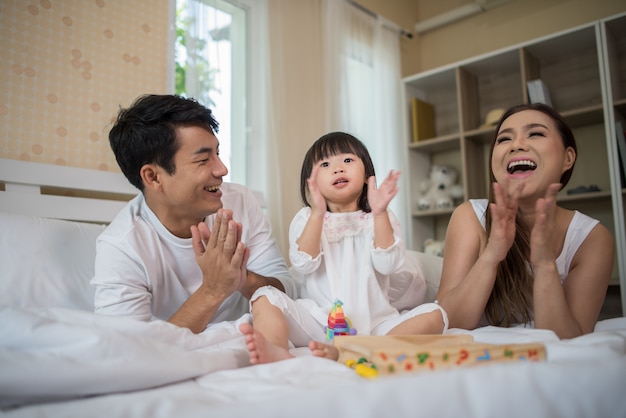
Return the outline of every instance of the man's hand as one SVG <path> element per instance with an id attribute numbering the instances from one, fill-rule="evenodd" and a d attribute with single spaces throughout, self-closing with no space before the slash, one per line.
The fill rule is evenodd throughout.
<path id="1" fill-rule="evenodd" d="M 209 232 L 208 226 L 203 222 L 191 227 L 193 249 L 199 266 L 203 275 L 203 281 L 202 286 L 215 297 L 219 297 L 222 301 L 242 287 L 246 280 L 246 267 L 249 255 L 249 251 L 241 241 L 242 225 L 232 220 L 232 210 L 220 209 L 217 213 L 212 232 Z"/>
<path id="2" fill-rule="evenodd" d="M 197 262 L 202 272 L 203 278 L 201 285 L 169 320 L 169 322 L 182 327 L 186 327 L 196 334 L 203 331 L 211 320 L 224 300 L 243 286 L 246 281 L 246 267 L 249 256 L 249 251 L 241 241 L 242 226 L 232 220 L 232 211 L 221 209 L 217 213 L 212 233 L 204 222 L 191 226 L 192 244 Z"/>

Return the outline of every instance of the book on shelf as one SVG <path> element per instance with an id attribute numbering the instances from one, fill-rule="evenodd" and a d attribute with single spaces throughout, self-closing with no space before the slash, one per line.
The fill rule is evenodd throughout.
<path id="1" fill-rule="evenodd" d="M 618 147 L 619 165 L 621 181 L 621 187 L 626 189 L 626 141 L 624 127 L 621 122 L 616 122 L 615 126 L 616 130 L 616 138 Z"/>
<path id="2" fill-rule="evenodd" d="M 436 136 L 435 125 L 435 115 L 434 106 L 417 98 L 412 98 L 411 105 L 412 135 L 413 142 L 418 142 L 422 140 L 432 138 Z"/>
<path id="3" fill-rule="evenodd" d="M 552 107 L 552 103 L 549 91 L 544 81 L 540 79 L 535 79 L 527 82 L 527 87 L 529 99 L 530 103 L 543 103 L 548 105 Z"/>

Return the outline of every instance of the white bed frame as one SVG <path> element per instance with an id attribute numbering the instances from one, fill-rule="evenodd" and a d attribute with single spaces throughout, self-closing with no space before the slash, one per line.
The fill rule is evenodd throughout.
<path id="1" fill-rule="evenodd" d="M 102 171 L 6 159 L 0 159 L 0 211 L 3 212 L 86 222 L 109 223 L 129 199 L 135 196 L 138 192 L 121 173 L 106 172 Z"/>

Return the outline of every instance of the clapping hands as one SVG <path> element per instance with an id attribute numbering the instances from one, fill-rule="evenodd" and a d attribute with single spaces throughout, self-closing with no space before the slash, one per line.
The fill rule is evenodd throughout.
<path id="1" fill-rule="evenodd" d="M 310 202 L 309 202 L 311 209 L 312 213 L 316 213 L 323 216 L 327 209 L 327 205 L 325 199 L 319 190 L 317 183 L 317 175 L 320 169 L 318 165 L 315 165 L 313 168 L 310 176 L 307 180 Z"/>
<path id="2" fill-rule="evenodd" d="M 376 186 L 376 180 L 375 176 L 371 176 L 368 180 L 368 201 L 373 215 L 375 216 L 379 214 L 385 213 L 390 202 L 397 193 L 399 189 L 397 182 L 401 172 L 396 170 L 391 170 L 389 174 L 379 187 Z"/>
<path id="3" fill-rule="evenodd" d="M 531 264 L 534 266 L 544 263 L 553 263 L 556 258 L 551 241 L 555 228 L 557 195 L 561 187 L 561 183 L 553 183 L 548 187 L 545 197 L 537 200 L 535 207 L 535 223 L 531 232 L 530 243 L 531 252 L 530 257 Z"/>
<path id="4" fill-rule="evenodd" d="M 232 210 L 221 209 L 217 212 L 211 233 L 204 221 L 191 227 L 192 243 L 196 259 L 203 275 L 203 285 L 216 295 L 222 296 L 224 299 L 243 287 L 246 280 L 247 274 L 246 268 L 250 250 L 241 241 L 242 225 L 232 220 Z"/>
<path id="5" fill-rule="evenodd" d="M 525 183 L 521 182 L 517 184 L 512 192 L 508 192 L 509 181 L 505 180 L 503 184 L 493 183 L 495 202 L 490 204 L 490 209 L 492 217 L 488 248 L 491 252 L 493 257 L 499 261 L 503 260 L 514 242 L 516 231 L 516 217 L 518 210 L 518 201 L 521 194 L 524 189 Z M 544 197 L 536 200 L 535 207 L 534 223 L 532 227 L 530 241 L 530 263 L 535 265 L 543 261 L 553 262 L 555 258 L 551 244 L 550 239 L 553 234 L 555 223 L 556 201 L 557 195 L 561 187 L 560 183 L 553 183 L 547 189 Z"/>
<path id="6" fill-rule="evenodd" d="M 525 182 L 518 183 L 512 193 L 508 191 L 509 181 L 505 180 L 503 184 L 495 182 L 493 185 L 495 199 L 495 203 L 491 203 L 489 208 L 491 212 L 491 230 L 486 250 L 490 253 L 494 260 L 498 262 L 503 260 L 506 256 L 514 241 L 516 232 L 516 217 L 518 209 L 518 200 L 520 195 L 524 188 Z"/>

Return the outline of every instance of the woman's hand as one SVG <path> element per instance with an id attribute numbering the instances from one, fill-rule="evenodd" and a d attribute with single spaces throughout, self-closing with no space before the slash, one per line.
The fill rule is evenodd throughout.
<path id="1" fill-rule="evenodd" d="M 519 183 L 511 194 L 508 190 L 509 181 L 505 180 L 503 185 L 496 182 L 493 185 L 495 197 L 495 203 L 490 203 L 490 209 L 492 217 L 490 233 L 485 251 L 485 255 L 489 255 L 492 260 L 498 262 L 502 261 L 506 256 L 514 241 L 516 232 L 516 225 L 515 221 L 518 208 L 518 199 L 524 187 L 524 183 Z"/>
<path id="2" fill-rule="evenodd" d="M 553 236 L 555 226 L 556 202 L 558 193 L 561 188 L 561 184 L 555 183 L 548 187 L 545 197 L 538 199 L 535 205 L 535 221 L 531 232 L 530 243 L 530 261 L 533 266 L 537 266 L 543 263 L 554 263 L 556 258 L 550 238 Z"/>

